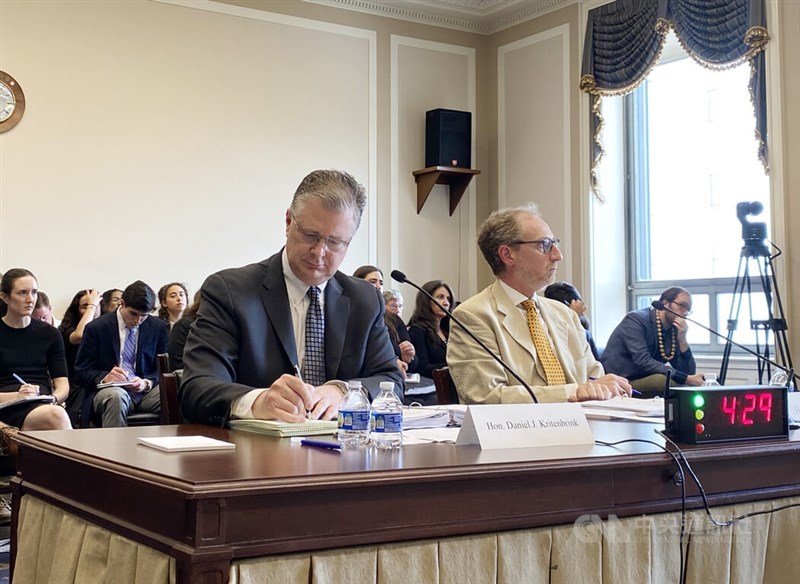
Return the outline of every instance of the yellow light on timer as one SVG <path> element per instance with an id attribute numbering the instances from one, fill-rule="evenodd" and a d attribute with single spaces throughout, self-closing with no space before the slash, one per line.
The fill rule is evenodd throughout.
<path id="1" fill-rule="evenodd" d="M 704 417 L 704 412 L 702 408 L 705 404 L 704 398 L 702 394 L 695 394 L 692 399 L 692 402 L 695 408 L 695 417 L 698 422 L 695 428 L 697 434 L 702 434 L 705 430 L 704 425 L 700 422 Z"/>

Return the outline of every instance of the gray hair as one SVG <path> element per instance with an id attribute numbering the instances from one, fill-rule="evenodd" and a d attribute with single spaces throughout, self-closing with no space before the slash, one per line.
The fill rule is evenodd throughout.
<path id="1" fill-rule="evenodd" d="M 362 185 L 358 183 L 352 175 L 343 171 L 333 170 L 315 170 L 308 174 L 296 189 L 290 205 L 290 212 L 294 215 L 298 215 L 304 204 L 312 200 L 319 202 L 326 210 L 337 212 L 352 211 L 357 229 L 360 224 L 361 218 L 366 205 L 366 194 Z"/>
<path id="2" fill-rule="evenodd" d="M 383 298 L 385 304 L 392 300 L 396 300 L 400 303 L 404 303 L 402 294 L 400 291 L 392 289 L 393 290 L 385 290 L 383 293 Z"/>
<path id="3" fill-rule="evenodd" d="M 498 251 L 502 245 L 507 245 L 522 238 L 522 229 L 518 220 L 519 215 L 528 214 L 539 217 L 538 207 L 534 202 L 516 207 L 494 211 L 483 223 L 479 230 L 478 245 L 484 257 L 496 276 L 501 274 L 506 267 L 499 256 Z"/>

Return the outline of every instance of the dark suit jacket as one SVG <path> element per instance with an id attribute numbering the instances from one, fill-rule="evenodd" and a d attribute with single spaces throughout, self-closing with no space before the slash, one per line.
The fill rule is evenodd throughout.
<path id="1" fill-rule="evenodd" d="M 119 365 L 120 345 L 117 311 L 113 311 L 102 316 L 86 325 L 75 363 L 75 374 L 80 385 L 86 389 L 87 394 L 84 399 L 84 413 L 87 413 L 86 405 L 91 404 L 91 400 L 96 392 L 96 386 L 114 366 Z M 150 380 L 154 387 L 158 382 L 157 362 L 156 355 L 167 351 L 168 329 L 166 323 L 155 317 L 150 316 L 141 323 L 138 333 L 135 374 L 141 378 Z"/>
<path id="2" fill-rule="evenodd" d="M 188 336 L 183 357 L 184 373 L 180 393 L 183 414 L 188 421 L 222 425 L 227 422 L 232 401 L 255 388 L 267 388 L 283 374 L 293 373 L 298 359 L 280 252 L 259 263 L 223 271 L 209 277 L 202 286 L 200 310 Z M 378 395 L 380 381 L 393 381 L 402 401 L 403 384 L 383 319 L 384 306 L 382 298 L 369 283 L 337 272 L 328 282 L 324 292 L 326 379 L 344 380 L 359 379 L 373 397 Z"/>

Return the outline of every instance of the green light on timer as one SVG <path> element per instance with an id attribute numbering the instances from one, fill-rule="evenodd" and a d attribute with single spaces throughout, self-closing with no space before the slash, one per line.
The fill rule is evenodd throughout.
<path id="1" fill-rule="evenodd" d="M 695 394 L 693 397 L 693 403 L 696 409 L 697 408 L 702 408 L 705 404 L 705 402 L 704 397 L 700 394 Z"/>

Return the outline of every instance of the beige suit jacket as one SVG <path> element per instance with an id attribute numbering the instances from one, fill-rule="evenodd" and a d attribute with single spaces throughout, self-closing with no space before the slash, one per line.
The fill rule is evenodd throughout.
<path id="1" fill-rule="evenodd" d="M 555 352 L 562 366 L 567 381 L 566 385 L 548 386 L 523 313 L 511 300 L 499 282 L 495 283 L 461 304 L 454 312 L 455 316 L 529 384 L 540 402 L 563 402 L 576 392 L 577 386 L 590 378 L 604 375 L 602 365 L 594 359 L 576 313 L 564 304 L 538 296 L 539 310 Z M 532 401 L 526 389 L 455 323 L 451 323 L 447 354 L 447 362 L 462 403 L 474 404 L 523 403 Z"/>

